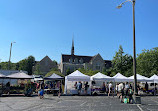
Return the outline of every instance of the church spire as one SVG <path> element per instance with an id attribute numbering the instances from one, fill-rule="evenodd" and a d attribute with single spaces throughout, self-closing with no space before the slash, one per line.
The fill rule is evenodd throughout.
<path id="1" fill-rule="evenodd" d="M 73 34 L 72 42 L 71 55 L 74 55 L 74 36 Z"/>

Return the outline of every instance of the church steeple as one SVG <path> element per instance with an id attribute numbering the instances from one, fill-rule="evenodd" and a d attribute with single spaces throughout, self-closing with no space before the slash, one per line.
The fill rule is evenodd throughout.
<path id="1" fill-rule="evenodd" d="M 74 55 L 74 35 L 72 41 L 72 42 L 71 55 Z"/>

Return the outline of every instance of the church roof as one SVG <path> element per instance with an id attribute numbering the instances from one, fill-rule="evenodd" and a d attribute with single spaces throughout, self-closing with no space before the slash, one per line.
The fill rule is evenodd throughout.
<path id="1" fill-rule="evenodd" d="M 90 61 L 93 57 L 94 56 L 88 56 L 74 55 L 70 55 L 62 54 L 62 62 L 69 62 L 70 58 L 72 58 L 74 60 L 76 57 L 79 61 L 82 57 L 84 63 L 89 63 Z"/>
<path id="2" fill-rule="evenodd" d="M 93 56 L 89 56 L 75 55 L 70 55 L 62 54 L 62 62 L 69 62 L 70 58 L 72 58 L 74 60 L 76 57 L 79 61 L 82 57 L 83 60 L 83 63 L 88 63 L 98 55 Z M 109 60 L 104 60 L 107 65 L 108 63 L 111 67 L 111 61 Z"/>

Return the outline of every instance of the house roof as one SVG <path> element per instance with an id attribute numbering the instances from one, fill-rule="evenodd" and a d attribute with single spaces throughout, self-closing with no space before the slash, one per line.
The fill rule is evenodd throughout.
<path id="1" fill-rule="evenodd" d="M 52 60 L 47 56 L 46 56 L 39 62 L 41 62 L 47 59 L 52 62 Z"/>

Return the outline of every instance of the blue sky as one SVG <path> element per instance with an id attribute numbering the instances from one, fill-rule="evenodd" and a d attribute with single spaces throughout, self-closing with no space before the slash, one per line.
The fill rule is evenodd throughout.
<path id="1" fill-rule="evenodd" d="M 70 54 L 71 52 L 72 37 L 74 33 L 75 49 L 75 55 L 87 55 L 92 56 L 100 53 L 104 60 L 111 60 L 115 54 L 116 51 L 118 51 L 119 45 L 123 45 L 124 52 L 132 55 L 133 51 L 132 18 L 132 6 L 130 2 L 125 4 L 120 10 L 115 7 L 125 0 L 0 0 L 0 57 L 1 61 L 8 61 L 9 57 L 10 43 L 15 41 L 17 43 L 13 44 L 11 62 L 17 62 L 31 55 L 35 57 L 37 61 L 41 60 L 44 56 L 48 55 L 52 60 L 56 60 L 60 63 L 61 54 Z M 150 49 L 158 46 L 158 10 L 157 3 L 158 5 L 158 0 L 136 0 L 136 50 L 137 54 L 142 52 L 143 49 Z"/>

